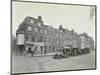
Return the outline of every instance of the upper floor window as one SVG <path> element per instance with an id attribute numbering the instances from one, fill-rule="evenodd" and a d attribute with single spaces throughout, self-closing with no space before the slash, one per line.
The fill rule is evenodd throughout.
<path id="1" fill-rule="evenodd" d="M 59 44 L 59 40 L 57 38 L 56 44 Z"/>
<path id="2" fill-rule="evenodd" d="M 43 33 L 43 31 L 44 30 L 40 29 L 40 33 Z"/>
<path id="3" fill-rule="evenodd" d="M 62 35 L 58 35 L 60 36 L 61 39 L 62 37 Z"/>
<path id="4" fill-rule="evenodd" d="M 59 36 L 57 32 L 56 36 Z"/>
<path id="5" fill-rule="evenodd" d="M 30 19 L 30 23 L 34 23 L 33 19 Z"/>
<path id="6" fill-rule="evenodd" d="M 51 40 L 52 39 L 48 38 L 48 42 L 51 42 Z"/>
<path id="7" fill-rule="evenodd" d="M 68 44 L 68 40 L 67 39 L 65 43 Z"/>
<path id="8" fill-rule="evenodd" d="M 81 37 L 81 41 L 85 41 L 85 37 L 81 36 L 80 39 Z"/>
<path id="9" fill-rule="evenodd" d="M 28 30 L 31 31 L 32 31 L 32 27 L 30 26 L 28 26 Z"/>
<path id="10" fill-rule="evenodd" d="M 45 29 L 45 34 L 47 34 L 47 31 Z"/>
<path id="11" fill-rule="evenodd" d="M 28 41 L 32 41 L 32 36 L 30 35 L 28 35 Z"/>
<path id="12" fill-rule="evenodd" d="M 43 42 L 43 37 L 41 37 L 40 40 L 40 42 Z"/>
<path id="13" fill-rule="evenodd" d="M 45 43 L 47 38 L 45 36 L 44 41 Z"/>
<path id="14" fill-rule="evenodd" d="M 38 25 L 42 25 L 42 23 L 40 22 L 38 22 Z"/>
<path id="15" fill-rule="evenodd" d="M 36 28 L 33 29 L 35 30 L 33 31 L 38 32 L 38 29 Z"/>

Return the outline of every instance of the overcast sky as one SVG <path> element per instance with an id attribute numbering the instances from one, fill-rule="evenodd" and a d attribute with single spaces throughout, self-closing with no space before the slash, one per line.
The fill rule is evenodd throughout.
<path id="1" fill-rule="evenodd" d="M 60 26 L 58 25 L 63 25 L 64 28 L 68 28 L 69 30 L 74 29 L 75 31 L 76 32 L 80 34 L 81 33 L 86 32 L 89 36 L 93 37 L 94 40 L 95 38 L 95 18 L 94 16 L 91 20 L 90 17 L 90 6 L 81 6 L 71 5 L 67 5 L 51 4 L 37 3 L 21 2 L 13 2 L 12 5 L 12 32 L 14 37 L 16 35 L 16 31 L 18 28 L 19 24 L 23 21 L 26 16 L 30 16 L 36 18 L 40 15 L 42 16 L 44 23 L 51 26 L 55 28 L 57 28 Z"/>

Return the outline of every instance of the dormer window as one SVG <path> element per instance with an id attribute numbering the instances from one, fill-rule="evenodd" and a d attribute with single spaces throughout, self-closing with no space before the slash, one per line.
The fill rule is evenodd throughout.
<path id="1" fill-rule="evenodd" d="M 40 22 L 38 22 L 39 27 L 41 25 L 43 24 Z"/>
<path id="2" fill-rule="evenodd" d="M 30 23 L 34 23 L 33 19 L 30 19 Z"/>

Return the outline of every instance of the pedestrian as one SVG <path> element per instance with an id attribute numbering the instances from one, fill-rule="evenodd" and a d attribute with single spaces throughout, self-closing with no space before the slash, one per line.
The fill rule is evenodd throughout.
<path id="1" fill-rule="evenodd" d="M 35 47 L 34 44 L 31 48 L 31 56 L 35 55 L 34 54 Z"/>
<path id="2" fill-rule="evenodd" d="M 24 56 L 25 54 L 25 57 L 27 53 L 28 55 L 28 46 L 25 46 Z"/>

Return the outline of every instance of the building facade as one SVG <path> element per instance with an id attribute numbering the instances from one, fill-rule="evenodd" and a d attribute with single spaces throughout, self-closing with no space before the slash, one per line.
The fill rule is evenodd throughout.
<path id="1" fill-rule="evenodd" d="M 81 44 L 81 48 L 87 48 L 94 49 L 94 42 L 92 38 L 90 37 L 84 32 L 85 33 L 80 34 Z"/>
<path id="2" fill-rule="evenodd" d="M 23 21 L 19 26 L 18 30 L 16 32 L 17 46 L 21 49 L 26 50 L 31 49 L 32 51 L 32 47 L 35 53 L 36 54 L 40 54 L 44 55 L 48 53 L 54 53 L 59 52 L 64 48 L 66 47 L 64 46 L 70 45 L 74 48 L 78 48 L 95 47 L 92 45 L 94 45 L 93 39 L 90 37 L 86 37 L 84 36 L 83 38 L 83 35 L 80 35 L 75 32 L 73 31 L 75 30 L 70 30 L 63 28 L 62 24 L 61 26 L 60 24 L 59 29 L 53 28 L 52 26 L 46 25 L 44 23 L 41 16 L 37 16 L 39 17 L 37 19 L 32 17 L 26 17 Z M 87 42 L 87 46 L 86 44 Z M 93 44 L 91 44 L 92 42 Z"/>

